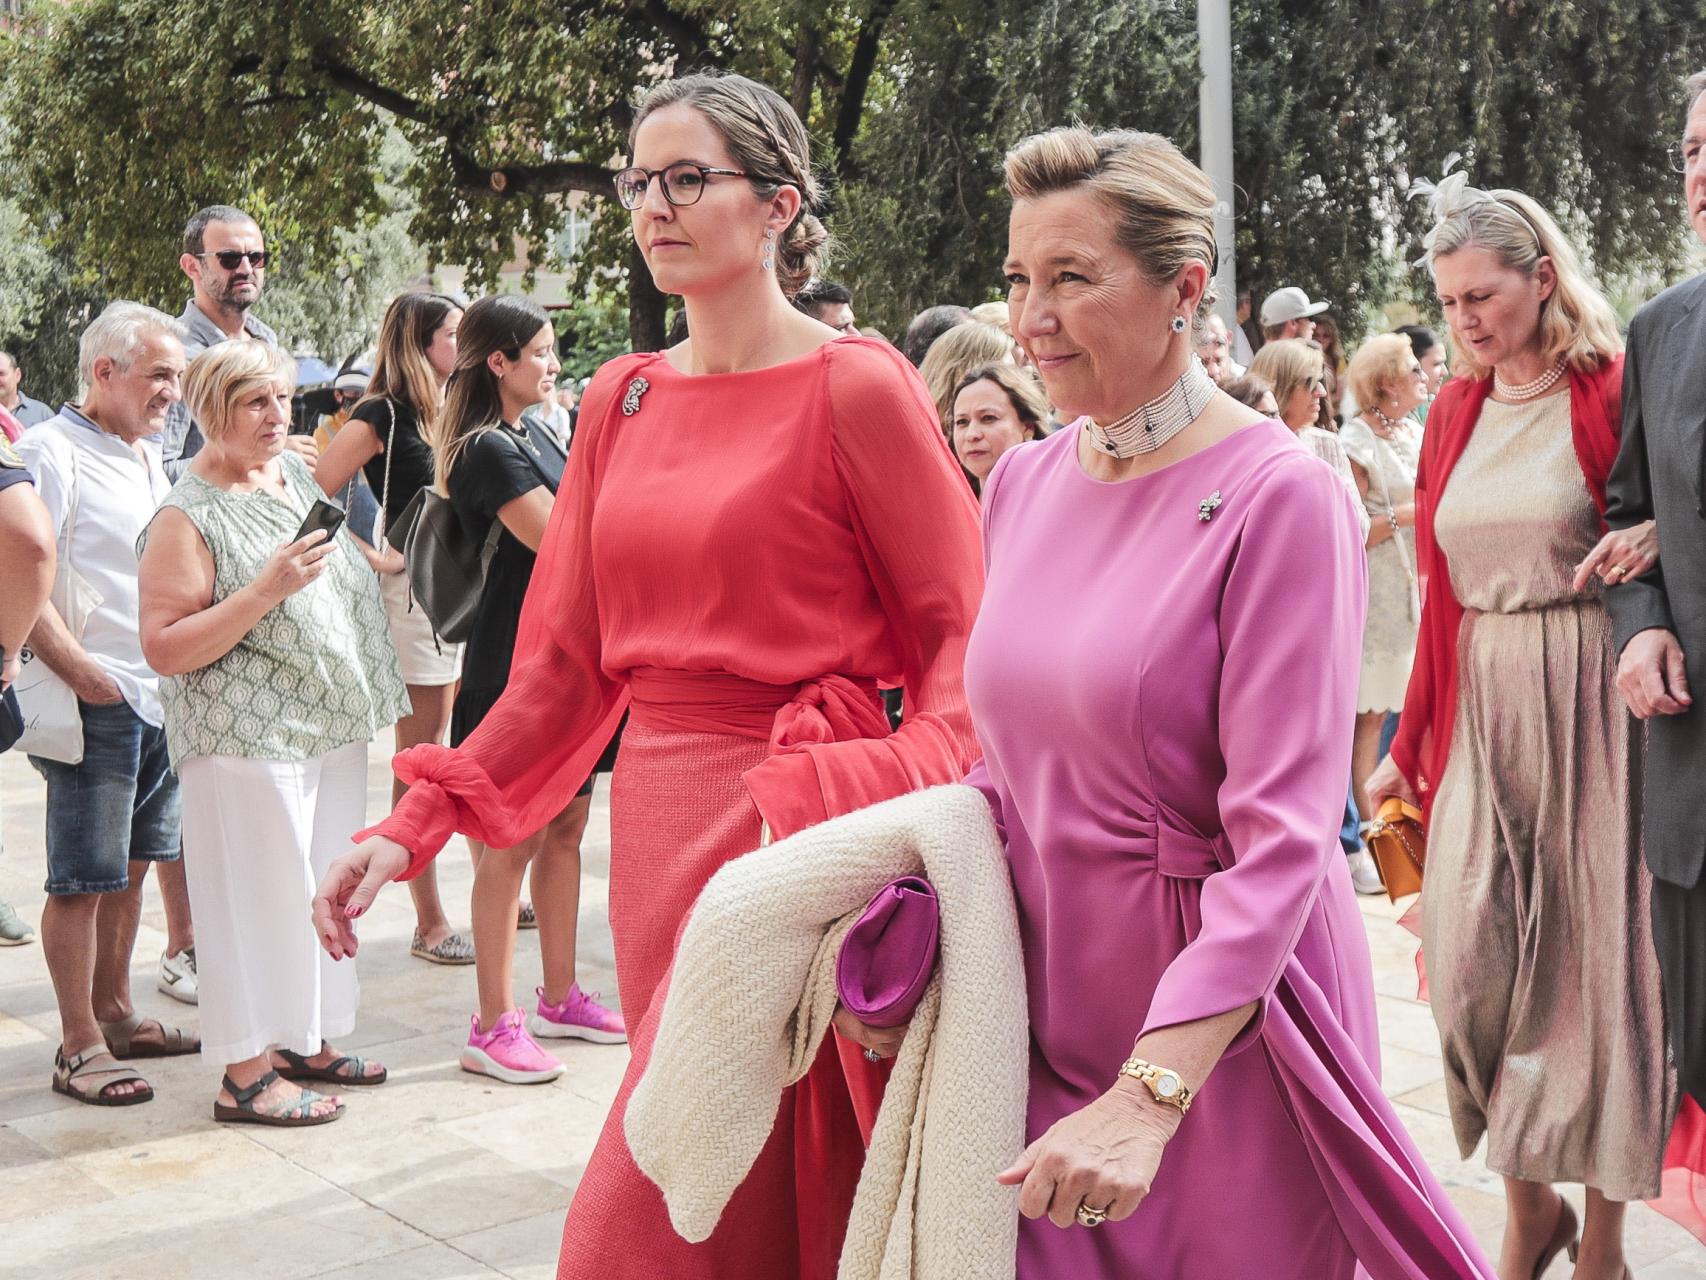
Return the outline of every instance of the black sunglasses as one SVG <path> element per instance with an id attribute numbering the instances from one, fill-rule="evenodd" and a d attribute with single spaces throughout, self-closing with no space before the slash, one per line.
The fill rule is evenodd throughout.
<path id="1" fill-rule="evenodd" d="M 708 175 L 748 177 L 743 171 L 701 165 L 683 160 L 670 165 L 661 170 L 648 170 L 637 166 L 625 169 L 616 174 L 613 181 L 619 201 L 623 208 L 633 211 L 642 205 L 652 179 L 661 176 L 665 199 L 672 205 L 679 207 L 696 204 L 702 196 Z"/>
<path id="2" fill-rule="evenodd" d="M 246 258 L 255 269 L 263 269 L 267 267 L 269 255 L 267 249 L 252 251 L 230 250 L 200 253 L 195 256 L 205 259 L 210 257 L 216 259 L 221 267 L 227 271 L 235 271 Z"/>

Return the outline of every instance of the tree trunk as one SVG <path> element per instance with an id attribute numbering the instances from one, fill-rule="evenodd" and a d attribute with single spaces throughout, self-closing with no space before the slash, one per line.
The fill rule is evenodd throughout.
<path id="1" fill-rule="evenodd" d="M 658 350 L 664 347 L 667 335 L 665 326 L 666 296 L 655 287 L 648 268 L 637 246 L 630 246 L 628 267 L 629 319 L 631 349 L 637 352 Z"/>
<path id="2" fill-rule="evenodd" d="M 790 94 L 791 104 L 802 122 L 809 120 L 816 69 L 820 54 L 820 40 L 818 30 L 814 24 L 807 22 L 801 24 L 796 43 L 796 55 Z"/>
<path id="3" fill-rule="evenodd" d="M 884 28 L 897 0 L 876 0 L 862 23 L 846 75 L 833 135 L 833 164 L 838 177 L 844 180 L 858 175 L 850 161 L 850 153 L 862 119 L 866 95 L 879 51 Z"/>

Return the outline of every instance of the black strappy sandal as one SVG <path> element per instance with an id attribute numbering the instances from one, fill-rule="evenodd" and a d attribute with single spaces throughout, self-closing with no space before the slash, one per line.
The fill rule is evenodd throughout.
<path id="1" fill-rule="evenodd" d="M 277 1071 L 269 1070 L 246 1088 L 238 1088 L 228 1074 L 223 1077 L 222 1086 L 235 1100 L 234 1106 L 215 1101 L 214 1116 L 216 1121 L 228 1123 L 247 1123 L 277 1127 L 307 1127 L 328 1123 L 341 1117 L 345 1109 L 340 1099 L 335 1109 L 323 1115 L 313 1115 L 312 1106 L 328 1097 L 309 1090 L 302 1090 L 300 1096 L 283 1110 L 276 1113 L 264 1112 L 255 1106 L 255 1099 L 281 1077 Z"/>
<path id="2" fill-rule="evenodd" d="M 368 1063 L 358 1055 L 341 1055 L 321 1066 L 312 1065 L 304 1056 L 285 1049 L 274 1049 L 287 1065 L 277 1071 L 280 1076 L 294 1082 L 313 1082 L 353 1086 L 374 1086 L 384 1083 L 389 1072 L 383 1067 L 375 1074 L 363 1074 Z M 352 1074 L 340 1073 L 340 1069 L 345 1069 Z"/>

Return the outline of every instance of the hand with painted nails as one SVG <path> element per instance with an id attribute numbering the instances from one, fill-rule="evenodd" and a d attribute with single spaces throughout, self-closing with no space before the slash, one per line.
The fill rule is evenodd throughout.
<path id="1" fill-rule="evenodd" d="M 327 953 L 336 960 L 353 957 L 359 948 L 354 923 L 371 905 L 381 887 L 406 872 L 411 859 L 409 851 L 395 841 L 376 836 L 364 841 L 334 861 L 322 879 L 312 905 L 312 918 L 316 934 Z"/>

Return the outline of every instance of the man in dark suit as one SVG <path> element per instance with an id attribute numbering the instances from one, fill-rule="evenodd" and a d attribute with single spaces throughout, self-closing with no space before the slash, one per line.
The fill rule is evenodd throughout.
<path id="1" fill-rule="evenodd" d="M 1620 655 L 1618 686 L 1632 713 L 1647 723 L 1643 815 L 1644 854 L 1654 877 L 1652 917 L 1673 1050 L 1682 1087 L 1706 1106 L 1706 821 L 1706 707 L 1694 707 L 1690 687 L 1706 688 L 1706 273 L 1664 291 L 1639 311 L 1630 328 L 1625 366 L 1622 440 L 1608 486 L 1608 523 L 1613 531 L 1595 552 Z M 1706 77 L 1706 70 L 1688 79 L 1686 129 L 1678 155 L 1692 228 L 1706 242 Z M 1656 522 L 1658 564 L 1646 573 L 1635 543 L 1618 530 L 1638 530 L 1648 519 Z"/>

